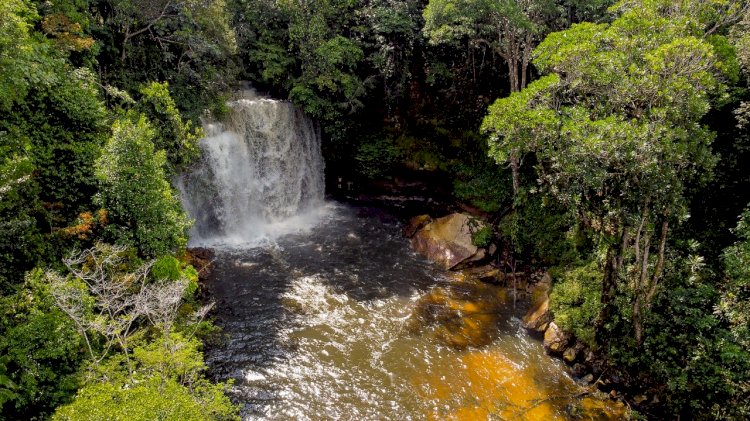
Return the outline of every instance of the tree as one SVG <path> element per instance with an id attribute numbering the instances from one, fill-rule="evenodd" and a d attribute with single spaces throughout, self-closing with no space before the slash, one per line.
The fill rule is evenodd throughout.
<path id="1" fill-rule="evenodd" d="M 186 1 L 166 0 L 149 1 L 139 0 L 112 0 L 112 22 L 122 33 L 121 60 L 125 60 L 129 46 L 137 37 L 144 37 L 164 48 L 171 44 L 182 44 L 189 52 L 210 47 L 231 51 L 234 47 L 234 35 L 225 14 L 226 4 L 223 0 L 208 2 L 190 0 Z"/>
<path id="2" fill-rule="evenodd" d="M 750 86 L 750 6 L 745 12 L 741 20 L 732 28 L 731 39 L 737 51 L 737 58 L 744 71 L 746 86 Z M 750 131 L 750 101 L 744 101 L 735 112 L 738 118 L 738 125 L 746 130 Z"/>
<path id="3" fill-rule="evenodd" d="M 561 3 L 567 10 L 568 27 L 574 23 L 587 22 L 598 22 L 607 17 L 607 9 L 617 0 L 565 0 Z"/>
<path id="4" fill-rule="evenodd" d="M 413 77 L 411 68 L 413 60 L 419 44 L 419 22 L 421 18 L 422 5 L 418 2 L 413 0 L 377 0 L 368 2 L 355 13 L 362 19 L 360 24 L 370 29 L 364 47 L 366 59 L 375 70 L 383 91 L 383 97 L 389 114 L 394 115 L 400 100 L 406 98 L 408 83 Z"/>
<path id="5" fill-rule="evenodd" d="M 34 216 L 41 212 L 41 205 L 38 200 L 39 188 L 32 178 L 34 167 L 24 149 L 21 154 L 6 156 L 0 164 L 0 289 L 2 293 L 9 292 L 13 286 L 22 280 L 24 270 L 31 269 L 44 252 L 44 238 L 38 227 Z M 0 143 L 6 139 L 0 133 Z"/>
<path id="6" fill-rule="evenodd" d="M 157 121 L 162 123 L 161 129 L 155 134 L 154 145 L 156 149 L 165 151 L 167 160 L 166 167 L 166 173 L 169 178 L 187 170 L 188 166 L 198 158 L 200 154 L 198 142 L 203 135 L 202 128 L 192 128 L 192 121 L 184 121 L 169 92 L 167 83 L 153 82 L 141 88 L 140 92 L 143 96 L 138 103 L 138 109 L 147 116 L 150 121 Z"/>
<path id="7" fill-rule="evenodd" d="M 343 117 L 355 113 L 364 107 L 363 99 L 373 84 L 369 75 L 362 76 L 364 56 L 362 37 L 363 28 L 354 24 L 355 3 L 341 0 L 288 1 L 272 2 L 264 0 L 252 0 L 238 5 L 237 13 L 241 28 L 238 35 L 242 49 L 247 52 L 248 73 L 262 86 L 270 87 L 275 94 L 288 97 L 310 115 L 321 120 L 330 134 L 343 137 L 345 122 Z"/>
<path id="8" fill-rule="evenodd" d="M 50 416 L 56 407 L 69 402 L 81 383 L 80 369 L 85 364 L 87 354 L 80 352 L 85 345 L 74 324 L 56 305 L 43 271 L 35 270 L 26 275 L 24 284 L 20 286 L 15 294 L 0 298 L 0 377 L 0 413 L 8 419 L 38 419 Z M 4 375 L 8 381 L 1 381 Z M 9 393 L 3 394 L 3 387 Z"/>
<path id="9" fill-rule="evenodd" d="M 136 367 L 128 373 L 123 373 L 123 368 L 112 361 L 108 365 L 105 379 L 97 379 L 81 389 L 73 402 L 59 408 L 52 420 L 150 420 L 154 419 L 195 420 L 237 420 L 237 409 L 224 393 L 226 384 L 212 384 L 201 375 L 206 368 L 202 354 L 199 350 L 200 342 L 194 339 L 187 339 L 179 334 L 173 334 L 168 337 L 134 349 Z"/>
<path id="10" fill-rule="evenodd" d="M 187 117 L 196 122 L 206 109 L 219 109 L 223 104 L 224 94 L 234 87 L 237 68 L 233 60 L 237 45 L 234 30 L 229 24 L 228 6 L 224 0 L 207 1 L 193 0 L 105 0 L 87 3 L 82 7 L 69 7 L 62 10 L 55 4 L 49 12 L 55 14 L 76 15 L 83 14 L 90 23 L 85 30 L 97 40 L 97 47 L 91 65 L 101 76 L 103 85 L 115 86 L 135 94 L 143 85 L 154 81 L 169 82 L 174 100 Z"/>
<path id="11" fill-rule="evenodd" d="M 76 338 L 83 338 L 91 362 L 85 376 L 85 383 L 73 402 L 58 409 L 53 419 L 139 419 L 235 419 L 235 409 L 224 394 L 224 384 L 213 385 L 202 376 L 206 367 L 199 349 L 200 342 L 192 336 L 211 306 L 206 306 L 191 316 L 180 310 L 190 282 L 187 278 L 195 271 L 175 269 L 175 279 L 154 279 L 152 271 L 156 261 L 142 262 L 126 247 L 97 243 L 95 247 L 72 255 L 64 260 L 68 274 L 64 275 L 54 271 L 47 271 L 43 278 L 59 311 L 65 314 L 77 332 Z M 169 260 L 164 259 L 157 276 L 171 275 Z"/>
<path id="12" fill-rule="evenodd" d="M 732 333 L 736 341 L 750 351 L 750 208 L 742 214 L 734 233 L 740 238 L 735 244 L 727 248 L 724 253 L 724 262 L 726 267 L 727 279 L 726 291 L 719 306 L 720 311 L 730 323 Z"/>
<path id="13" fill-rule="evenodd" d="M 529 66 L 532 56 L 532 49 L 544 36 L 549 29 L 557 25 L 556 21 L 562 16 L 562 9 L 552 0 L 431 0 L 424 11 L 425 26 L 423 30 L 432 44 L 453 43 L 468 40 L 469 48 L 481 48 L 486 47 L 505 61 L 508 68 L 510 91 L 517 92 L 526 87 L 529 77 Z"/>
<path id="14" fill-rule="evenodd" d="M 65 59 L 65 53 L 54 48 L 53 43 L 32 30 L 39 17 L 33 6 L 23 1 L 7 1 L 0 5 L 0 219 L 0 276 L 4 289 L 23 280 L 24 272 L 54 254 L 55 248 L 49 246 L 51 232 L 66 225 L 81 211 L 87 208 L 96 189 L 93 173 L 93 163 L 105 138 L 106 112 L 92 73 L 72 66 Z"/>
<path id="15" fill-rule="evenodd" d="M 583 23 L 561 32 L 550 34 L 535 50 L 535 65 L 544 76 L 522 91 L 494 103 L 483 123 L 483 130 L 490 134 L 491 155 L 500 163 L 517 160 L 532 154 L 537 178 L 548 193 L 576 212 L 578 223 L 595 233 L 603 250 L 602 311 L 598 319 L 598 340 L 613 308 L 613 300 L 619 289 L 627 290 L 632 296 L 632 323 L 637 343 L 643 341 L 643 314 L 650 306 L 658 290 L 663 271 L 670 226 L 686 219 L 685 192 L 689 183 L 700 183 L 716 162 L 709 149 L 713 134 L 699 122 L 710 108 L 712 98 L 722 96 L 724 77 L 731 78 L 731 69 L 724 64 L 715 46 L 726 42 L 720 35 L 706 36 L 706 32 L 715 26 L 716 9 L 724 6 L 723 2 L 711 5 L 688 2 L 672 7 L 661 1 L 624 1 L 617 4 L 618 17 L 610 24 Z"/>
<path id="16" fill-rule="evenodd" d="M 729 331 L 733 342 L 726 341 L 724 345 L 725 354 L 729 354 L 733 349 L 738 344 L 745 360 L 750 352 L 750 207 L 741 215 L 737 226 L 734 232 L 738 239 L 736 243 L 725 250 L 723 256 L 726 273 L 723 295 L 715 311 L 729 323 Z M 733 412 L 741 417 L 747 417 L 750 413 L 750 368 L 745 367 L 745 370 L 736 370 L 730 378 L 737 397 L 734 401 L 729 413 Z"/>
<path id="17" fill-rule="evenodd" d="M 130 341 L 136 331 L 143 326 L 144 320 L 150 322 L 151 326 L 161 329 L 165 338 L 169 336 L 178 317 L 178 310 L 192 281 L 188 277 L 191 271 L 182 271 L 177 267 L 174 274 L 168 273 L 176 279 L 153 279 L 151 270 L 156 261 L 139 262 L 126 247 L 97 243 L 95 247 L 69 256 L 63 262 L 71 276 L 65 276 L 55 271 L 47 271 L 46 279 L 57 307 L 69 317 L 85 341 L 91 362 L 98 364 L 110 355 L 110 351 L 117 348 L 124 354 L 126 364 L 130 365 Z M 97 354 L 94 344 L 98 343 L 100 338 L 104 338 L 101 352 Z M 198 312 L 201 318 L 206 314 L 210 306 L 206 306 Z M 156 274 L 163 274 L 165 270 L 159 270 Z"/>
<path id="18" fill-rule="evenodd" d="M 499 1 L 477 0 L 431 0 L 425 9 L 424 14 L 425 22 L 424 31 L 432 45 L 467 41 L 470 49 L 486 48 L 503 59 L 507 65 L 510 92 L 517 92 L 526 87 L 530 75 L 529 70 L 533 49 L 549 30 L 555 27 L 563 12 L 553 0 L 503 0 Z M 509 165 L 512 171 L 514 196 L 518 194 L 519 186 L 520 158 L 517 151 L 511 151 L 509 158 Z"/>
<path id="19" fill-rule="evenodd" d="M 32 41 L 30 34 L 33 20 L 38 17 L 35 10 L 28 6 L 27 2 L 20 0 L 7 0 L 0 3 L 0 56 L 0 111 L 7 112 L 15 102 L 24 98 L 30 83 L 26 75 L 26 68 L 32 73 L 38 68 L 33 59 L 36 47 L 36 43 Z"/>
<path id="20" fill-rule="evenodd" d="M 143 256 L 152 257 L 172 253 L 185 247 L 187 240 L 187 233 L 190 223 L 165 175 L 164 168 L 166 160 L 165 151 L 156 151 L 153 142 L 156 133 L 143 115 L 134 120 L 128 117 L 115 121 L 112 128 L 112 136 L 105 146 L 101 157 L 96 163 L 96 175 L 100 185 L 100 192 L 96 202 L 109 211 L 111 224 L 107 227 L 108 233 L 120 243 L 134 245 Z"/>

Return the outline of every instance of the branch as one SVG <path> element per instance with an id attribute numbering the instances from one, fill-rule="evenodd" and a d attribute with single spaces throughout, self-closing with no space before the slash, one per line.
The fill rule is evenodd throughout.
<path id="1" fill-rule="evenodd" d="M 170 0 L 166 2 L 159 15 L 155 18 L 146 26 L 136 31 L 131 33 L 129 26 L 126 30 L 121 56 L 121 60 L 124 61 L 126 53 L 126 47 L 130 40 L 134 37 L 150 30 L 152 26 L 160 20 L 164 18 L 168 9 L 172 2 Z"/>
<path id="2" fill-rule="evenodd" d="M 637 231 L 635 241 L 635 251 L 636 261 L 640 261 L 640 243 L 642 231 L 646 220 L 648 216 L 648 212 L 649 210 L 648 205 L 649 201 L 647 197 L 641 219 L 640 224 Z"/>
<path id="3" fill-rule="evenodd" d="M 666 219 L 662 225 L 658 259 L 656 265 L 649 290 L 646 297 L 646 305 L 649 306 L 655 294 L 660 277 L 663 270 L 665 255 L 665 249 L 668 230 L 669 223 Z"/>

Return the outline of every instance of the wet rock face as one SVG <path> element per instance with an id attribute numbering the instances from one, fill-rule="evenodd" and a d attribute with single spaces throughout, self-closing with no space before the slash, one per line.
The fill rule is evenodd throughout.
<path id="1" fill-rule="evenodd" d="M 194 267 L 198 272 L 200 279 L 205 281 L 211 270 L 212 263 L 214 259 L 215 255 L 214 251 L 210 248 L 196 247 L 187 249 L 185 252 L 183 260 Z"/>
<path id="2" fill-rule="evenodd" d="M 446 270 L 453 269 L 462 264 L 482 260 L 486 255 L 486 251 L 475 246 L 472 242 L 472 231 L 481 228 L 478 222 L 474 222 L 469 215 L 456 213 L 431 221 L 416 231 L 411 240 L 412 248 L 440 266 Z"/>
<path id="3" fill-rule="evenodd" d="M 570 334 L 566 333 L 553 322 L 551 322 L 546 330 L 544 334 L 544 346 L 550 353 L 559 355 L 565 351 L 572 338 Z"/>
<path id="4" fill-rule="evenodd" d="M 531 291 L 531 305 L 528 311 L 523 317 L 522 322 L 524 328 L 538 332 L 544 332 L 547 328 L 552 320 L 551 314 L 549 310 L 549 293 L 551 286 L 551 279 L 549 274 L 545 274 L 541 281 L 535 284 Z"/>

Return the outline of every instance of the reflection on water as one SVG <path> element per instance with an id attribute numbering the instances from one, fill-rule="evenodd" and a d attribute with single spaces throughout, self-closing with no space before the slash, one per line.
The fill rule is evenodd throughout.
<path id="1" fill-rule="evenodd" d="M 473 280 L 441 272 L 410 251 L 405 240 L 401 239 L 398 221 L 376 210 L 336 206 L 329 219 L 308 233 L 285 237 L 272 246 L 247 250 L 226 250 L 218 252 L 216 267 L 207 287 L 218 302 L 218 324 L 224 328 L 225 340 L 206 352 L 212 374 L 218 379 L 234 379 L 233 398 L 242 405 L 245 419 L 352 419 L 437 419 L 615 419 L 621 412 L 613 403 L 592 398 L 566 374 L 561 363 L 546 356 L 539 342 L 527 336 L 507 302 L 505 290 Z"/>

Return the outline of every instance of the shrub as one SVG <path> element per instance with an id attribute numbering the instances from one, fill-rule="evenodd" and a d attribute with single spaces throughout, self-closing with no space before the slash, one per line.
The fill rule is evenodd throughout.
<path id="1" fill-rule="evenodd" d="M 178 259 L 171 255 L 158 258 L 154 263 L 151 269 L 150 276 L 153 281 L 178 281 L 182 279 L 187 280 L 184 296 L 185 301 L 194 301 L 194 295 L 198 288 L 198 282 L 199 278 L 198 273 L 195 268 L 190 265 L 183 265 Z"/>
<path id="2" fill-rule="evenodd" d="M 550 296 L 550 307 L 554 315 L 555 321 L 563 330 L 573 332 L 577 338 L 591 346 L 595 346 L 594 323 L 601 310 L 600 298 L 601 294 L 601 280 L 604 276 L 596 260 L 571 268 L 553 270 L 555 281 Z"/>
<path id="3" fill-rule="evenodd" d="M 401 152 L 390 137 L 377 137 L 364 140 L 359 147 L 354 158 L 358 164 L 358 171 L 366 177 L 372 179 L 380 177 L 388 173 L 391 168 L 401 159 Z"/>
<path id="4" fill-rule="evenodd" d="M 493 234 L 491 226 L 484 226 L 480 228 L 472 233 L 472 242 L 476 247 L 480 247 L 484 248 L 489 246 L 493 238 Z"/>
<path id="5" fill-rule="evenodd" d="M 151 269 L 151 277 L 157 280 L 177 281 L 180 277 L 181 273 L 179 260 L 172 256 L 164 256 L 157 259 L 154 263 Z"/>

